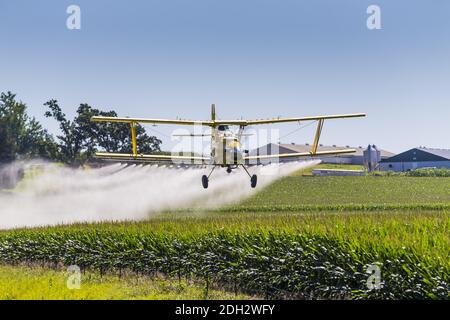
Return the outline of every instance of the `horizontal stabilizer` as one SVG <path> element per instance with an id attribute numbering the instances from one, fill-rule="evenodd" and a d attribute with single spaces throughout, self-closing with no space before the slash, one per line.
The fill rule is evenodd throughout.
<path id="1" fill-rule="evenodd" d="M 191 133 L 187 134 L 172 134 L 173 137 L 211 137 L 211 134 L 194 134 Z"/>

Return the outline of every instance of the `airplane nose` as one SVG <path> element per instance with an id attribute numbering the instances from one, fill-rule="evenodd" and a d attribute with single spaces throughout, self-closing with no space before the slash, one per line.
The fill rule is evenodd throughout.
<path id="1" fill-rule="evenodd" d="M 231 148 L 226 150 L 226 156 L 224 160 L 226 164 L 238 164 L 242 161 L 243 155 L 242 157 L 242 152 L 237 148 Z"/>
<path id="2" fill-rule="evenodd" d="M 233 151 L 233 156 L 234 164 L 237 164 L 241 159 L 242 161 L 242 154 L 240 150 L 236 148 Z"/>

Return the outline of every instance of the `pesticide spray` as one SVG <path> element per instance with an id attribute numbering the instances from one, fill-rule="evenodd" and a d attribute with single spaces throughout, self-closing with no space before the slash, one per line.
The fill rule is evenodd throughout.
<path id="1" fill-rule="evenodd" d="M 20 165 L 25 176 L 11 192 L 0 192 L 0 229 L 88 222 L 131 220 L 143 220 L 164 210 L 183 209 L 189 208 L 208 209 L 235 203 L 250 195 L 279 178 L 288 175 L 294 171 L 315 165 L 320 161 L 305 161 L 249 167 L 250 174 L 258 174 L 258 185 L 256 189 L 251 189 L 248 175 L 241 168 L 229 174 L 224 170 L 216 169 L 211 177 L 209 189 L 202 189 L 200 177 L 208 172 L 209 168 L 180 168 L 172 166 L 112 164 L 104 167 L 92 169 L 74 169 L 47 163 L 28 162 Z M 12 171 L 10 167 L 5 169 Z"/>

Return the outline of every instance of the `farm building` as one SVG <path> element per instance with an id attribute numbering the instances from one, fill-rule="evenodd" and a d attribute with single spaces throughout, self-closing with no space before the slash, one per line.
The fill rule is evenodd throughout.
<path id="1" fill-rule="evenodd" d="M 366 149 L 360 146 L 359 147 L 341 146 L 325 146 L 321 144 L 318 147 L 318 151 L 326 151 L 352 148 L 357 150 L 355 153 L 344 154 L 331 156 L 327 156 L 313 157 L 316 159 L 320 159 L 323 163 L 334 164 L 347 164 L 364 165 L 366 161 L 364 155 L 364 151 L 367 151 L 368 149 L 375 150 L 378 152 L 379 161 L 394 156 L 394 154 L 390 152 L 381 149 L 377 149 L 374 145 Z M 251 151 L 249 155 L 267 155 L 281 153 L 290 153 L 309 152 L 311 149 L 311 145 L 307 144 L 297 144 L 293 143 L 289 144 L 277 144 L 271 143 Z M 282 158 L 279 162 L 296 161 L 296 159 L 290 159 Z"/>
<path id="2" fill-rule="evenodd" d="M 414 148 L 389 158 L 381 161 L 379 165 L 381 171 L 407 171 L 420 168 L 450 168 L 450 149 L 437 149 L 420 147 L 418 148 Z"/>

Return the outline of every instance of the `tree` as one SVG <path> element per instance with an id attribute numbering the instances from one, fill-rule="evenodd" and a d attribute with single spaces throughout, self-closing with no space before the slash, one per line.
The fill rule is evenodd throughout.
<path id="1" fill-rule="evenodd" d="M 35 118 L 28 116 L 26 112 L 27 106 L 23 103 L 16 100 L 16 95 L 10 92 L 0 94 L 0 162 L 8 162 L 16 160 L 18 158 L 31 158 L 38 157 L 47 159 L 51 159 L 55 157 L 57 149 L 52 137 L 40 124 Z"/>
<path id="2" fill-rule="evenodd" d="M 80 164 L 92 159 L 97 150 L 103 150 L 109 152 L 131 153 L 131 138 L 129 125 L 117 123 L 106 123 L 90 122 L 91 116 L 117 116 L 116 111 L 103 111 L 93 108 L 87 104 L 80 104 L 76 116 L 73 121 L 67 120 L 66 116 L 62 111 L 56 100 L 51 100 L 45 103 L 50 110 L 45 113 L 45 116 L 54 118 L 59 124 L 62 134 L 57 136 L 59 142 L 60 160 L 69 163 L 76 164 Z M 137 125 L 136 130 L 137 143 L 138 143 L 140 152 L 148 153 L 160 150 L 161 141 L 155 137 L 147 135 L 144 127 Z"/>
<path id="3" fill-rule="evenodd" d="M 112 111 L 105 112 L 85 104 L 80 105 L 73 121 L 68 120 L 56 100 L 50 100 L 44 104 L 48 109 L 44 116 L 54 118 L 59 124 L 62 133 L 57 136 L 57 143 L 35 118 L 28 116 L 26 112 L 27 108 L 26 104 L 16 100 L 16 95 L 10 92 L 0 94 L 0 162 L 10 162 L 17 159 L 40 158 L 60 161 L 74 165 L 79 165 L 93 158 L 94 154 L 97 150 L 104 150 L 110 152 L 131 153 L 131 137 L 129 125 L 125 124 L 95 123 L 90 121 L 91 117 L 96 115 L 107 116 L 117 116 L 116 112 Z M 160 150 L 161 141 L 155 137 L 146 134 L 144 127 L 136 125 L 137 140 L 140 152 L 148 153 Z"/>
<path id="4" fill-rule="evenodd" d="M 51 110 L 45 112 L 45 117 L 53 117 L 59 124 L 60 129 L 62 134 L 56 136 L 59 141 L 58 146 L 58 156 L 59 160 L 68 163 L 75 164 L 81 160 L 80 158 L 82 149 L 82 141 L 79 136 L 79 131 L 74 122 L 67 120 L 66 115 L 62 111 L 57 102 L 57 100 L 50 100 L 43 105 L 46 106 Z"/>
<path id="5" fill-rule="evenodd" d="M 58 151 L 57 146 L 52 136 L 42 126 L 35 118 L 31 118 L 27 123 L 25 129 L 25 133 L 22 138 L 20 145 L 19 154 L 27 158 L 41 158 L 51 160 L 53 160 L 57 158 Z"/>
<path id="6" fill-rule="evenodd" d="M 105 112 L 98 109 L 95 109 L 86 104 L 81 104 L 77 111 L 77 116 L 74 120 L 79 128 L 85 142 L 84 147 L 91 156 L 98 148 L 108 152 L 131 153 L 131 139 L 130 126 L 127 124 L 120 123 L 90 122 L 91 116 L 102 116 L 117 117 L 116 111 L 109 111 Z M 139 152 L 148 153 L 156 151 L 160 151 L 161 140 L 157 139 L 156 137 L 147 135 L 144 127 L 140 125 L 136 125 L 136 139 L 139 146 Z"/>

